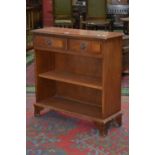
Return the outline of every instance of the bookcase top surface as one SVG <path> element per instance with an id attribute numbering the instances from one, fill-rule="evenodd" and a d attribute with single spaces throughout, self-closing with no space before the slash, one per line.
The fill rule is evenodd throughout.
<path id="1" fill-rule="evenodd" d="M 49 34 L 62 36 L 79 37 L 89 38 L 104 39 L 104 40 L 117 37 L 122 37 L 123 35 L 123 33 L 119 32 L 109 32 L 101 31 L 87 30 L 75 29 L 69 28 L 47 27 L 45 28 L 38 29 L 31 31 L 35 34 Z"/>

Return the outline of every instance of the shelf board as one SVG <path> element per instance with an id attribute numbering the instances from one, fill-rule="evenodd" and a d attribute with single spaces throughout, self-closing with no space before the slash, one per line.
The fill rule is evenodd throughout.
<path id="1" fill-rule="evenodd" d="M 51 109 L 56 111 L 63 112 L 70 115 L 80 118 L 90 120 L 98 121 L 102 121 L 102 118 L 101 107 L 100 107 L 93 105 L 86 104 L 82 102 L 72 100 L 68 99 L 59 96 L 55 96 L 51 98 L 49 98 L 40 102 L 38 102 L 34 105 L 40 106 L 42 107 Z"/>
<path id="2" fill-rule="evenodd" d="M 64 82 L 77 85 L 83 86 L 96 89 L 102 90 L 102 83 L 100 78 L 89 77 L 87 76 L 79 75 L 71 73 L 64 72 L 54 71 L 50 71 L 48 72 L 47 72 L 39 74 L 39 78 L 40 77 L 53 80 Z"/>

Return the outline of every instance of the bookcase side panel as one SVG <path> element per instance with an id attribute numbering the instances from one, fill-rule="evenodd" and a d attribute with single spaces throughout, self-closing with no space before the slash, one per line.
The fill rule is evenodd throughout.
<path id="1" fill-rule="evenodd" d="M 121 109 L 121 77 L 122 59 L 122 38 L 120 37 L 116 38 L 115 38 L 107 40 L 104 42 L 103 43 L 103 58 L 104 56 L 103 63 L 103 71 L 102 82 L 103 86 L 102 103 L 102 113 L 104 118 L 106 118 L 120 111 Z"/>

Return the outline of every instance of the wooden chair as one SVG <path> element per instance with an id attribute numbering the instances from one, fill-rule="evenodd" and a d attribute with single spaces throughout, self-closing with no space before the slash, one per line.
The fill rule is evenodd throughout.
<path id="1" fill-rule="evenodd" d="M 96 28 L 100 26 L 104 27 L 106 29 L 110 29 L 110 24 L 111 24 L 110 20 L 107 19 L 107 4 L 106 0 L 86 0 L 87 11 L 86 16 L 86 20 L 81 22 L 81 25 L 86 27 L 86 29 L 91 28 L 89 27 L 93 27 L 95 26 Z"/>
<path id="2" fill-rule="evenodd" d="M 113 22 L 112 23 L 112 30 L 122 29 L 120 30 L 124 29 L 125 34 L 128 34 L 128 29 L 127 31 L 128 27 L 127 29 L 125 24 L 125 30 L 124 27 L 123 20 L 120 19 L 122 18 L 128 18 L 129 16 L 129 5 L 108 5 L 107 8 L 108 15 L 111 16 Z M 126 20 L 128 19 L 124 19 Z M 125 23 L 126 25 L 126 22 Z"/>
<path id="3" fill-rule="evenodd" d="M 54 22 L 54 26 L 63 27 L 73 27 L 74 21 L 72 17 L 72 0 L 53 0 L 53 8 Z"/>

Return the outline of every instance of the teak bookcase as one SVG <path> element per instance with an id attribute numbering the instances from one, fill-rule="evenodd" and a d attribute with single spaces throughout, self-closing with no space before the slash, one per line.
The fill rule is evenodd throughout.
<path id="1" fill-rule="evenodd" d="M 84 30 L 61 28 L 52 27 L 48 28 L 38 29 L 33 31 L 33 38 L 35 53 L 36 100 L 34 107 L 34 113 L 37 117 L 43 109 L 47 108 L 65 113 L 72 116 L 92 121 L 96 124 L 99 129 L 100 133 L 106 135 L 109 122 L 114 121 L 119 125 L 121 125 L 122 114 L 121 113 L 121 79 L 122 45 L 122 34 L 117 32 L 107 32 Z"/>

